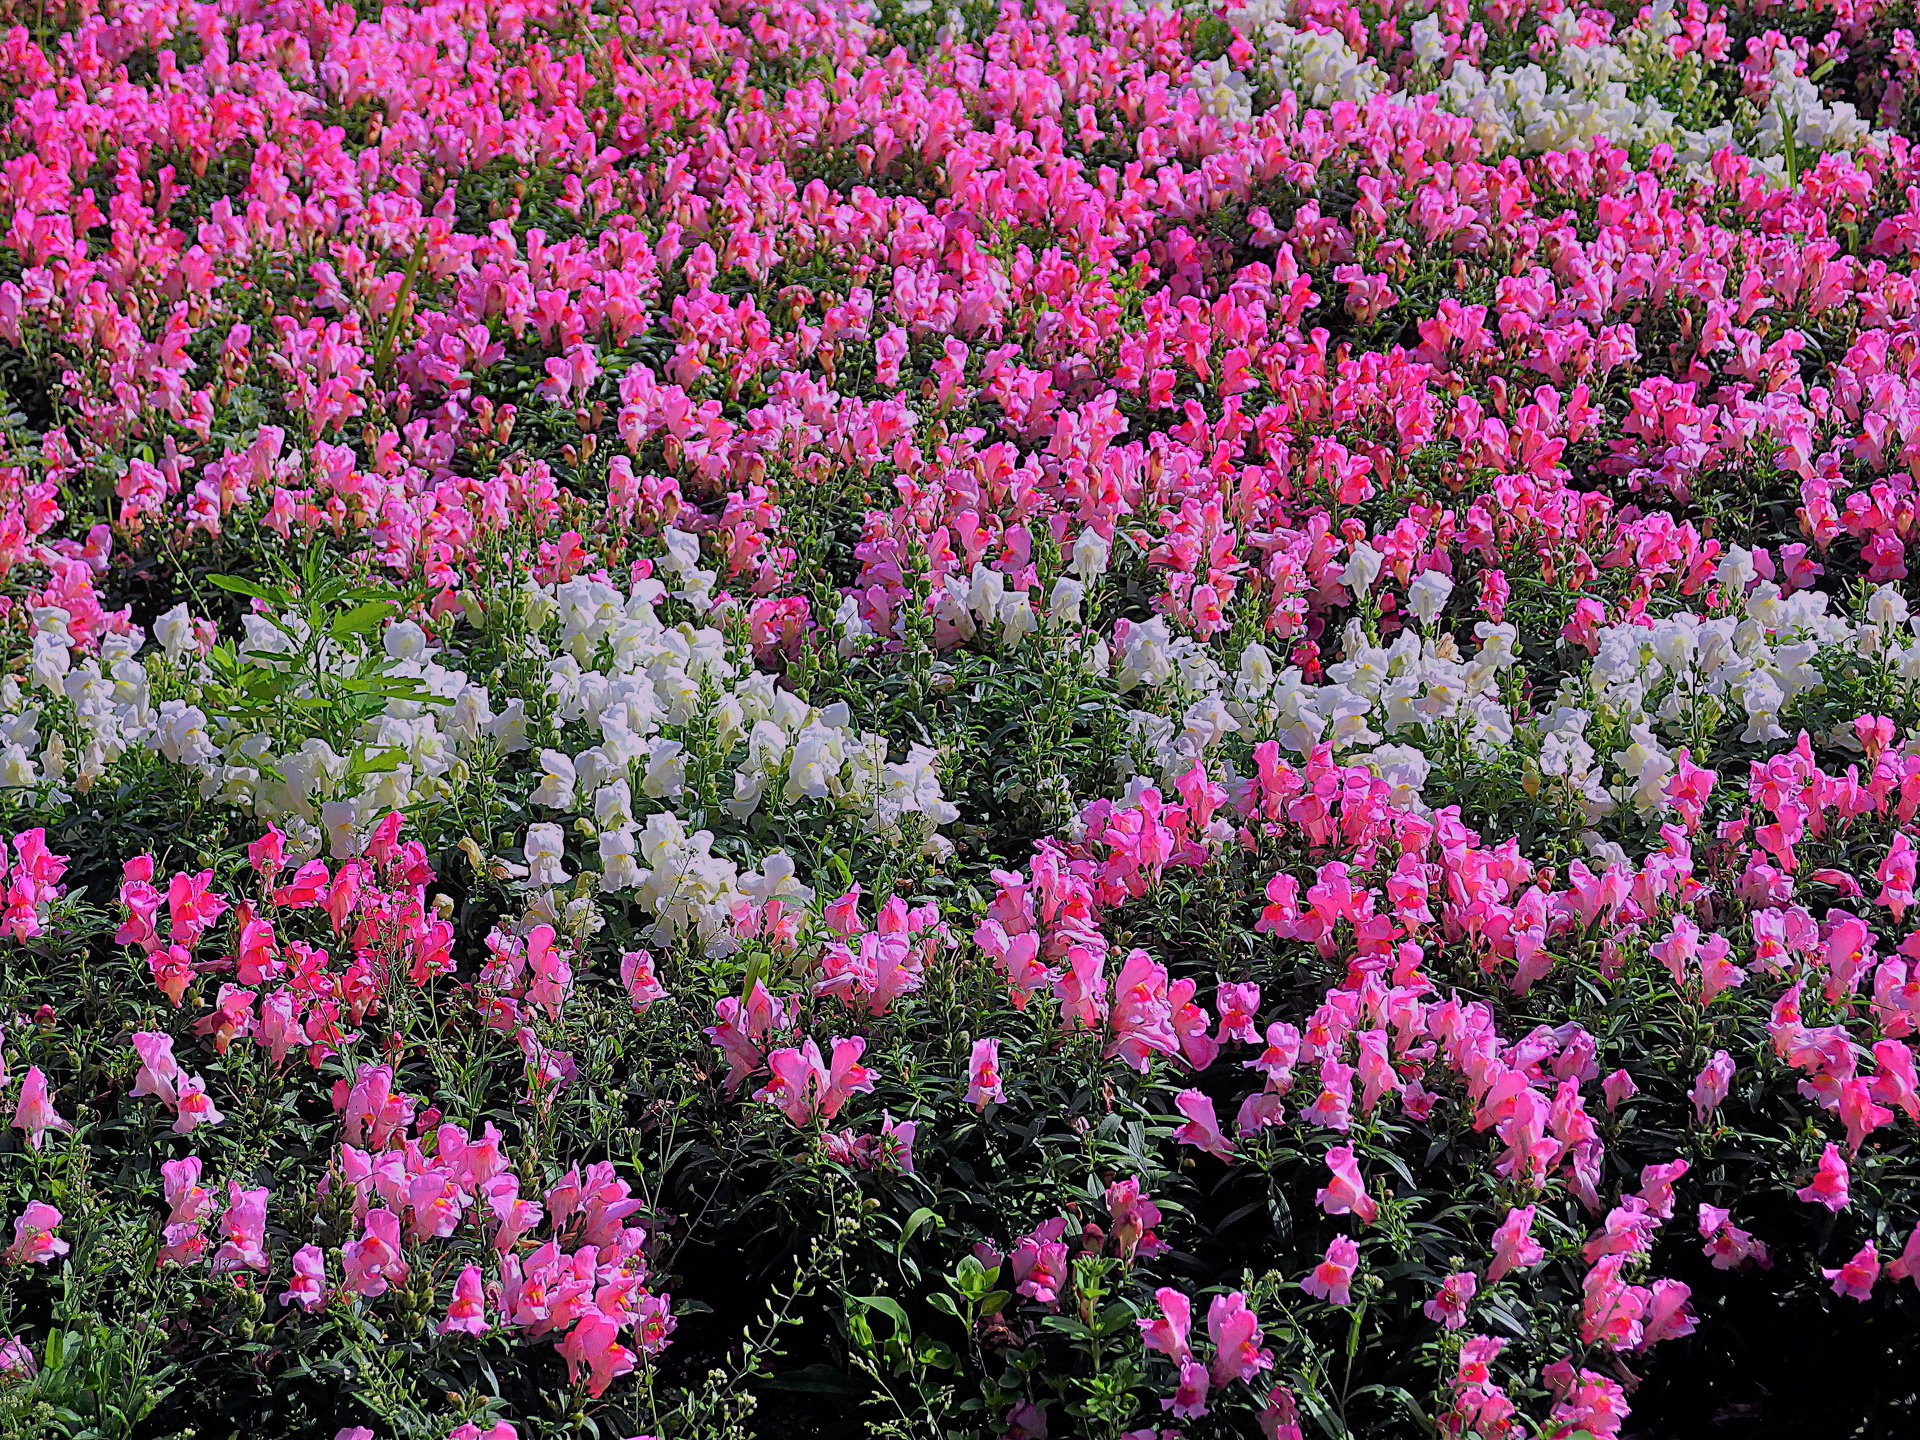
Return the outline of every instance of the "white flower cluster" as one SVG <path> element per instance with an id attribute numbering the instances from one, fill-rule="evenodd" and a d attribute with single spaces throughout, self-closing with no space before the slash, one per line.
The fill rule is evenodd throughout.
<path id="1" fill-rule="evenodd" d="M 1234 69 L 1225 56 L 1193 66 L 1187 83 L 1189 88 L 1199 95 L 1203 112 L 1230 123 L 1251 120 L 1253 112 L 1253 87 L 1247 77 Z"/>
<path id="2" fill-rule="evenodd" d="M 200 794 L 282 827 L 296 856 L 355 854 L 367 829 L 385 814 L 450 798 L 478 766 L 533 749 L 539 760 L 521 866 L 499 861 L 537 891 L 570 882 L 565 841 L 569 829 L 594 843 L 599 891 L 631 895 L 654 916 L 659 941 L 692 934 L 712 945 L 727 944 L 726 921 L 743 900 L 800 894 L 790 859 L 776 851 L 754 872 L 714 854 L 712 833 L 688 830 L 677 812 L 699 785 L 720 785 L 725 812 L 743 823 L 768 803 L 794 807 L 800 818 L 846 815 L 868 833 L 939 856 L 951 848 L 937 830 L 959 816 L 942 792 L 935 751 L 922 745 L 891 761 L 884 736 L 857 730 L 845 705 L 818 708 L 779 688 L 721 628 L 665 617 L 670 600 L 706 615 L 716 577 L 698 567 L 694 537 L 672 534 L 656 578 L 638 579 L 627 593 L 588 577 L 474 597 L 470 619 L 498 607 L 522 617 L 515 655 L 496 673 L 470 674 L 465 659 L 408 619 L 390 623 L 378 637 L 310 630 L 299 614 L 249 613 L 236 651 L 251 675 L 272 677 L 251 699 L 232 690 L 197 644 L 184 606 L 158 619 L 153 646 L 138 632 L 106 636 L 91 654 L 73 642 L 66 610 L 38 610 L 28 676 L 0 678 L 0 788 L 92 787 L 132 750 L 196 772 Z M 526 689 L 525 674 L 537 674 L 540 693 L 496 701 L 496 693 Z M 365 717 L 343 740 L 339 704 Z"/>
<path id="3" fill-rule="evenodd" d="M 1811 156 L 1829 150 L 1851 150 L 1870 138 L 1875 133 L 1850 102 L 1824 103 L 1814 83 L 1803 73 L 1795 73 L 1803 67 L 1793 49 L 1783 45 L 1775 50 L 1766 99 L 1747 147 L 1750 154 L 1765 157 L 1784 156 L 1790 133 L 1795 150 Z"/>
<path id="4" fill-rule="evenodd" d="M 1131 747 L 1119 762 L 1170 783 L 1234 734 L 1251 743 L 1272 737 L 1299 754 L 1325 740 L 1342 759 L 1366 764 L 1394 785 L 1397 803 L 1416 807 L 1432 764 L 1419 746 L 1390 740 L 1449 741 L 1483 752 L 1512 742 L 1515 722 L 1501 695 L 1502 675 L 1514 666 L 1515 628 L 1482 621 L 1474 628 L 1480 647 L 1471 658 L 1463 656 L 1450 635 L 1405 630 L 1386 645 L 1370 642 L 1357 619 L 1346 627 L 1344 659 L 1326 669 L 1327 683 L 1309 684 L 1297 667 L 1276 668 L 1271 652 L 1256 642 L 1245 647 L 1231 676 L 1218 665 L 1209 649 L 1188 637 L 1171 636 L 1164 620 L 1158 617 L 1117 634 L 1113 676 L 1120 692 L 1150 691 L 1153 708 L 1136 708 L 1129 717 Z M 1414 608 L 1429 622 L 1444 604 L 1452 585 L 1436 573 L 1430 583 L 1415 582 Z"/>
<path id="5" fill-rule="evenodd" d="M 1489 759 L 1507 751 L 1594 824 L 1618 813 L 1655 818 L 1673 808 L 1666 789 L 1680 768 L 1679 748 L 1691 746 L 1697 758 L 1729 739 L 1765 746 L 1788 742 L 1791 705 L 1824 683 L 1817 657 L 1829 652 L 1860 656 L 1903 684 L 1920 680 L 1920 624 L 1891 585 L 1871 593 L 1860 622 L 1831 612 L 1827 596 L 1809 591 L 1787 593 L 1756 574 L 1750 552 L 1734 548 L 1718 567 L 1719 594 L 1741 597 L 1737 609 L 1711 614 L 1684 613 L 1597 629 L 1594 656 L 1565 680 L 1548 711 L 1517 718 L 1506 700 L 1516 663 L 1514 626 L 1480 621 L 1474 627 L 1479 649 L 1469 658 L 1431 624 L 1450 598 L 1452 582 L 1430 571 L 1408 587 L 1408 609 L 1421 622 L 1380 645 L 1355 620 L 1347 624 L 1339 653 L 1316 685 L 1256 643 L 1246 646 L 1230 674 L 1215 650 L 1171 631 L 1162 618 L 1117 627 L 1110 664 L 1116 690 L 1141 700 L 1129 719 L 1130 746 L 1120 759 L 1121 781 L 1166 785 L 1203 760 L 1216 774 L 1233 774 L 1232 758 L 1271 738 L 1298 755 L 1325 741 L 1342 761 L 1365 764 L 1394 786 L 1396 804 L 1417 810 L 1432 770 L 1467 754 Z M 1348 560 L 1345 582 L 1364 596 L 1380 572 L 1376 556 L 1362 544 Z M 1108 647 L 1095 642 L 1096 668 L 1106 670 Z"/>
<path id="6" fill-rule="evenodd" d="M 1669 10 L 1658 10 L 1650 26 L 1628 31 L 1627 44 L 1601 43 L 1579 44 L 1580 21 L 1574 8 L 1563 9 L 1544 24 L 1559 41 L 1546 63 L 1496 67 L 1485 72 L 1465 60 L 1457 61 L 1437 89 L 1442 107 L 1474 122 L 1481 141 L 1493 149 L 1532 153 L 1583 147 L 1598 136 L 1623 144 L 1686 146 L 1694 137 L 1675 123 L 1674 113 L 1644 86 L 1646 59 L 1651 53 L 1643 44 L 1630 43 L 1643 35 L 1658 42 L 1678 30 Z M 1437 18 L 1430 16 L 1412 29 L 1416 54 L 1433 64 L 1441 54 Z"/>
<path id="7" fill-rule="evenodd" d="M 1694 742 L 1722 727 L 1739 726 L 1743 744 L 1772 744 L 1790 738 L 1782 716 L 1795 699 L 1819 687 L 1824 679 L 1814 660 L 1823 653 L 1853 653 L 1883 666 L 1904 683 L 1920 678 L 1920 641 L 1897 588 L 1884 585 L 1870 594 L 1860 623 L 1830 612 L 1826 595 L 1807 590 L 1785 595 L 1773 581 L 1757 580 L 1749 552 L 1735 547 L 1721 563 L 1717 576 L 1724 594 L 1745 595 L 1739 611 L 1707 617 L 1684 611 L 1644 625 L 1615 625 L 1599 631 L 1597 655 L 1584 675 L 1561 687 L 1561 730 L 1573 729 L 1571 718 L 1596 711 L 1615 722 L 1632 742 L 1612 757 L 1624 781 L 1619 795 L 1644 813 L 1662 808 L 1659 789 L 1675 766 L 1665 746 Z"/>
<path id="8" fill-rule="evenodd" d="M 139 641 L 122 635 L 105 635 L 96 652 L 74 660 L 66 610 L 41 606 L 33 611 L 33 650 L 25 686 L 13 676 L 0 681 L 0 788 L 74 785 L 87 790 L 132 746 L 146 741 L 175 759 L 209 753 L 203 717 L 174 700 L 155 710 L 147 667 L 138 660 Z M 42 700 L 52 700 L 79 742 L 75 754 L 58 726 L 41 735 Z"/>
<path id="9" fill-rule="evenodd" d="M 625 597 L 607 583 L 582 577 L 536 593 L 536 616 L 550 618 L 556 654 L 542 655 L 555 705 L 550 724 L 558 743 L 539 752 L 540 777 L 530 803 L 569 817 L 596 841 L 601 890 L 632 893 L 655 917 L 657 941 L 695 933 L 710 946 L 725 944 L 727 918 L 743 899 L 799 893 L 788 858 L 776 852 L 755 875 L 714 854 L 709 830 L 689 832 L 669 807 L 687 791 L 689 762 L 732 778 L 724 810 L 743 822 L 770 801 L 852 813 L 871 832 L 944 854 L 949 846 L 936 830 L 959 815 L 942 794 L 934 750 L 916 745 L 902 762 L 889 761 L 884 737 L 855 730 L 846 706 L 811 707 L 732 650 L 721 630 L 685 623 L 669 627 L 657 612 L 667 593 L 659 580 L 640 580 Z M 529 827 L 525 856 L 532 884 L 564 884 L 563 827 L 549 822 Z M 697 605 L 711 587 L 688 584 L 675 597 Z"/>
<path id="10" fill-rule="evenodd" d="M 1266 52 L 1268 70 L 1278 90 L 1295 92 L 1304 104 L 1324 108 L 1339 101 L 1360 102 L 1384 89 L 1385 78 L 1374 60 L 1356 54 L 1340 31 L 1297 26 L 1291 0 L 1254 0 L 1231 14 L 1237 28 Z"/>
<path id="11" fill-rule="evenodd" d="M 1490 151 L 1529 154 L 1583 148 L 1596 138 L 1645 148 L 1668 143 L 1681 163 L 1697 171 L 1723 148 L 1754 156 L 1763 170 L 1785 181 L 1789 147 L 1810 160 L 1825 151 L 1850 150 L 1878 135 L 1849 102 L 1826 104 L 1795 51 L 1782 45 L 1774 56 L 1766 94 L 1757 105 L 1741 100 L 1733 118 L 1698 130 L 1680 122 L 1693 96 L 1712 93 L 1707 61 L 1697 51 L 1676 53 L 1672 43 L 1682 32 L 1673 0 L 1655 0 L 1631 24 L 1608 35 L 1570 6 L 1543 21 L 1540 59 L 1483 69 L 1460 55 L 1436 11 L 1413 21 L 1408 36 L 1417 63 L 1409 88 L 1433 88 L 1443 108 L 1474 123 L 1479 139 Z M 1295 92 L 1305 104 L 1323 108 L 1341 100 L 1359 102 L 1386 89 L 1386 77 L 1373 59 L 1355 52 L 1341 32 L 1297 24 L 1293 0 L 1244 0 L 1226 13 L 1240 36 L 1263 52 L 1262 67 L 1276 88 Z M 1194 66 L 1187 83 L 1206 112 L 1229 122 L 1250 119 L 1256 80 L 1222 57 Z"/>

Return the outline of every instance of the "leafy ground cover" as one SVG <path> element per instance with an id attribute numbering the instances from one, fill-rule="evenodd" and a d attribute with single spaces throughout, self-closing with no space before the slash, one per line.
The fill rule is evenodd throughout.
<path id="1" fill-rule="evenodd" d="M 0 91 L 0 1435 L 357 1440 L 802 1437 L 1793 1437 L 1911 1435 L 1920 1394 L 1920 734 L 1920 599 L 1907 557 L 1920 525 L 1920 158 L 1911 145 L 1920 62 L 1907 0 L 1579 5 L 1553 0 L 1257 0 L 1247 5 L 799 0 L 3 0 Z"/>

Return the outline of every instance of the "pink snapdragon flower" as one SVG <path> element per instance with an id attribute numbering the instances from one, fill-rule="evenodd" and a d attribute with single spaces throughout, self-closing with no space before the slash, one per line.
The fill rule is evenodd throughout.
<path id="1" fill-rule="evenodd" d="M 45 1265 L 68 1252 L 69 1243 L 58 1238 L 56 1232 L 62 1222 L 61 1211 L 42 1201 L 30 1201 L 14 1224 L 14 1238 L 3 1257 L 8 1263 Z"/>
<path id="2" fill-rule="evenodd" d="M 12 1120 L 12 1127 L 24 1132 L 30 1146 L 37 1151 L 42 1147 L 44 1137 L 49 1130 L 71 1134 L 73 1127 L 56 1112 L 51 1099 L 46 1076 L 38 1066 L 31 1066 L 25 1073 Z"/>
<path id="3" fill-rule="evenodd" d="M 1351 1302 L 1350 1289 L 1359 1259 L 1358 1245 L 1347 1236 L 1337 1236 L 1329 1244 L 1324 1258 L 1301 1284 L 1305 1293 L 1334 1305 L 1345 1306 Z"/>

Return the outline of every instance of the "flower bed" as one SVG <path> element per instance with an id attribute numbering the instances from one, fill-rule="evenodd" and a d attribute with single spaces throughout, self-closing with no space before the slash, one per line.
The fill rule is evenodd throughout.
<path id="1" fill-rule="evenodd" d="M 0 1118 L 0 1436 L 498 1440 L 562 1437 L 1541 1437 L 1905 1435 L 1920 1397 L 1920 928 L 1920 598 L 1906 558 L 1920 522 L 1920 187 L 1912 10 L 1885 0 L 1583 7 L 1552 0 L 1257 0 L 1244 5 L 876 0 L 413 0 L 383 7 L 270 0 L 5 0 L 0 64 Z"/>

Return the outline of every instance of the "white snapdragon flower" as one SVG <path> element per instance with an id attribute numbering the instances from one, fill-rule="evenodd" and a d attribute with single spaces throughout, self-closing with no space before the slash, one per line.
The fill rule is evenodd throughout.
<path id="1" fill-rule="evenodd" d="M 1444 62 L 1451 50 L 1448 38 L 1443 34 L 1440 18 L 1436 12 L 1414 22 L 1410 30 L 1410 39 L 1417 60 L 1426 65 L 1437 66 Z"/>
<path id="2" fill-rule="evenodd" d="M 1111 543 L 1096 530 L 1090 528 L 1082 532 L 1074 544 L 1070 572 L 1084 582 L 1090 584 L 1106 572 L 1108 567 Z"/>
<path id="3" fill-rule="evenodd" d="M 1048 618 L 1054 622 L 1064 626 L 1073 626 L 1081 623 L 1081 607 L 1085 593 L 1085 583 L 1070 576 L 1061 576 L 1055 583 L 1048 600 Z"/>
<path id="4" fill-rule="evenodd" d="M 637 888 L 642 882 L 642 874 L 636 862 L 636 828 L 630 825 L 622 828 L 603 830 L 597 843 L 601 866 L 600 885 L 603 890 L 613 892 Z"/>
<path id="5" fill-rule="evenodd" d="M 504 708 L 486 724 L 487 731 L 507 754 L 529 749 L 528 724 L 524 701 L 516 697 L 508 702 Z"/>
<path id="6" fill-rule="evenodd" d="M 626 780 L 618 779 L 596 789 L 594 800 L 594 816 L 596 825 L 603 831 L 632 829 L 635 823 L 632 811 L 631 790 Z"/>
<path id="7" fill-rule="evenodd" d="M 558 810 L 571 810 L 575 803 L 576 768 L 573 759 L 562 751 L 544 748 L 540 753 L 541 780 L 529 798 L 531 803 Z"/>
<path id="8" fill-rule="evenodd" d="M 178 663 L 193 643 L 191 618 L 187 606 L 180 602 L 157 618 L 154 624 L 154 636 L 169 660 Z"/>
<path id="9" fill-rule="evenodd" d="M 163 755 L 177 763 L 199 766 L 216 759 L 217 752 L 207 732 L 207 718 L 201 710 L 178 700 L 167 700 L 161 704 L 158 716 L 157 743 Z"/>
<path id="10" fill-rule="evenodd" d="M 1384 556 L 1364 541 L 1353 545 L 1341 574 L 1341 583 L 1357 599 L 1369 594 L 1383 567 Z"/>
<path id="11" fill-rule="evenodd" d="M 402 662 L 417 662 L 424 659 L 428 651 L 428 640 L 425 632 L 415 621 L 402 619 L 389 626 L 382 638 L 383 651 L 391 659 Z"/>
<path id="12" fill-rule="evenodd" d="M 684 789 L 686 765 L 684 747 L 680 742 L 655 738 L 647 751 L 641 785 L 643 792 L 652 799 L 671 799 L 678 796 Z"/>
<path id="13" fill-rule="evenodd" d="M 1880 626 L 1898 626 L 1908 619 L 1909 607 L 1897 588 L 1890 585 L 1883 585 L 1876 588 L 1869 596 L 1866 607 L 1866 617 L 1870 623 Z"/>
<path id="14" fill-rule="evenodd" d="M 1438 571 L 1428 570 L 1416 577 L 1408 589 L 1408 603 L 1412 611 L 1423 624 L 1430 625 L 1444 608 L 1454 588 L 1453 580 Z"/>
<path id="15" fill-rule="evenodd" d="M 1188 87 L 1200 96 L 1202 111 L 1218 119 L 1233 123 L 1251 120 L 1253 113 L 1253 88 L 1247 77 L 1233 69 L 1229 60 L 1223 56 L 1194 66 L 1189 76 Z"/>
<path id="16" fill-rule="evenodd" d="M 29 788 L 39 783 L 38 770 L 34 760 L 24 747 L 16 743 L 10 743 L 0 748 L 0 788 L 12 789 Z"/>
<path id="17" fill-rule="evenodd" d="M 1116 681 L 1118 690 L 1125 693 L 1143 684 L 1150 687 L 1158 686 L 1173 674 L 1172 638 L 1164 618 L 1157 615 L 1147 621 L 1130 626 L 1123 644 Z"/>
<path id="18" fill-rule="evenodd" d="M 564 866 L 564 836 L 560 826 L 552 823 L 540 823 L 529 826 L 523 844 L 523 854 L 528 867 L 528 884 L 535 887 L 552 886 L 565 883 L 570 877 Z"/>

